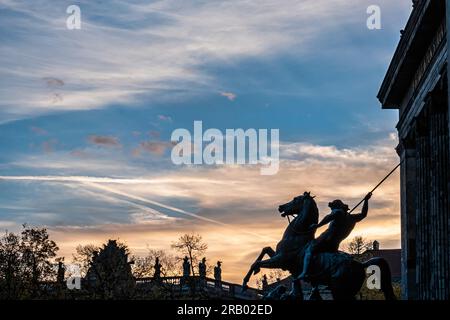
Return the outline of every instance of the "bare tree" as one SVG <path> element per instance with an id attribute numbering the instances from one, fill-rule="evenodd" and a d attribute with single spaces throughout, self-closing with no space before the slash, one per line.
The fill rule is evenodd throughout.
<path id="1" fill-rule="evenodd" d="M 99 252 L 100 248 L 92 244 L 89 244 L 85 245 L 78 245 L 76 248 L 76 253 L 72 255 L 72 259 L 73 263 L 79 266 L 81 275 L 84 276 L 87 272 L 90 265 L 91 260 L 94 253 L 95 251 Z"/>
<path id="2" fill-rule="evenodd" d="M 181 268 L 177 266 L 177 259 L 172 255 L 162 250 L 149 249 L 148 256 L 153 266 L 155 263 L 155 261 L 158 256 L 159 260 L 159 261 L 162 265 L 162 275 L 166 277 L 169 276 L 175 276 L 179 274 L 180 269 Z"/>
<path id="3" fill-rule="evenodd" d="M 372 241 L 368 241 L 361 236 L 355 236 L 350 242 L 347 247 L 347 251 L 351 254 L 355 255 L 359 255 L 363 254 L 366 250 L 372 249 Z"/>
<path id="4" fill-rule="evenodd" d="M 149 249 L 147 256 L 141 257 L 133 256 L 132 259 L 134 263 L 133 266 L 133 275 L 137 278 L 148 277 L 152 277 L 154 274 L 154 267 L 156 258 L 158 258 L 162 266 L 161 275 L 164 277 L 175 276 L 179 274 L 179 269 L 177 266 L 177 259 L 172 255 L 167 253 L 163 250 L 157 249 Z"/>
<path id="5" fill-rule="evenodd" d="M 152 263 L 148 256 L 142 257 L 137 256 L 133 256 L 132 255 L 131 260 L 133 262 L 132 267 L 132 272 L 134 277 L 137 278 L 151 277 L 152 275 Z"/>
<path id="6" fill-rule="evenodd" d="M 202 236 L 193 233 L 191 234 L 185 234 L 180 237 L 177 242 L 172 243 L 172 248 L 173 248 L 182 254 L 189 257 L 190 262 L 191 266 L 192 275 L 195 275 L 194 269 L 194 265 L 197 265 L 200 257 L 204 254 L 208 247 L 207 244 L 202 241 Z"/>

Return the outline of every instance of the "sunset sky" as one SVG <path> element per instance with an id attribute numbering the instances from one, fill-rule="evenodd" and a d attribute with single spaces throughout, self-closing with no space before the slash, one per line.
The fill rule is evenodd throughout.
<path id="1" fill-rule="evenodd" d="M 18 231 L 23 223 L 47 227 L 60 248 L 60 254 L 69 260 L 77 244 L 100 244 L 111 238 L 118 238 L 128 244 L 134 254 L 144 255 L 149 248 L 170 250 L 170 244 L 185 232 L 200 233 L 209 246 L 206 256 L 211 263 L 223 260 L 223 279 L 240 283 L 247 269 L 264 246 L 275 246 L 287 224 L 277 211 L 278 206 L 307 190 L 316 196 L 322 217 L 329 212 L 325 204 L 338 197 L 353 206 L 397 163 L 395 126 L 398 117 L 395 111 L 381 109 L 376 95 L 411 9 L 411 1 L 321 0 L 220 0 L 165 1 L 123 0 L 101 1 L 0 0 L 0 230 Z M 209 166 L 205 165 L 177 166 L 171 162 L 171 132 L 179 127 L 193 131 L 194 120 L 202 120 L 204 128 L 280 129 L 280 171 L 274 176 L 262 176 L 258 166 L 240 165 Z M 396 248 L 400 246 L 399 183 L 397 173 L 372 196 L 368 218 L 358 225 L 350 237 L 357 235 L 380 242 L 382 248 Z M 366 27 L 367 7 L 373 4 L 381 6 L 382 30 L 370 30 Z M 68 30 L 66 8 L 72 4 L 81 6 L 82 30 Z"/>

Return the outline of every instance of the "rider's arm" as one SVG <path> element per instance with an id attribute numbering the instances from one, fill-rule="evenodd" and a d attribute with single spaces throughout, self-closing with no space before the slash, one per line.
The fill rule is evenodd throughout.
<path id="1" fill-rule="evenodd" d="M 335 219 L 337 215 L 335 214 L 337 213 L 332 212 L 323 218 L 319 224 L 317 224 L 316 228 L 319 228 L 329 223 Z"/>
<path id="2" fill-rule="evenodd" d="M 365 199 L 361 213 L 352 215 L 353 219 L 357 222 L 359 222 L 365 218 L 367 217 L 368 209 L 368 200 L 369 200 L 371 196 L 370 192 L 365 198 Z"/>

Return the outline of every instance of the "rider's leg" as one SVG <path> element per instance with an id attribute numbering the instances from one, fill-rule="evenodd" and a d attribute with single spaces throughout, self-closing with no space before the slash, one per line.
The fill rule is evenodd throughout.
<path id="1" fill-rule="evenodd" d="M 312 255 L 311 250 L 307 250 L 304 257 L 303 266 L 303 270 L 301 274 L 299 275 L 298 279 L 300 279 L 302 280 L 306 278 L 309 273 L 309 268 L 311 261 Z"/>
<path id="2" fill-rule="evenodd" d="M 311 261 L 313 257 L 319 253 L 324 252 L 330 252 L 330 248 L 333 248 L 336 244 L 328 238 L 330 238 L 327 233 L 323 233 L 322 235 L 315 239 L 311 241 L 309 246 L 306 249 L 304 260 L 303 270 L 302 274 L 300 274 L 298 278 L 302 280 L 306 280 L 310 275 L 310 271 Z"/>
<path id="3" fill-rule="evenodd" d="M 312 256 L 316 250 L 316 241 L 313 240 L 309 246 L 307 248 L 304 255 L 303 266 L 303 270 L 301 274 L 298 277 L 299 280 L 303 280 L 307 277 L 309 273 L 309 269 L 311 262 Z"/>

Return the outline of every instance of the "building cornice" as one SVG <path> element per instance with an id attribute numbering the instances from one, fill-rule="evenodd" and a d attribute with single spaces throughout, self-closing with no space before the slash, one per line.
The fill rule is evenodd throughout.
<path id="1" fill-rule="evenodd" d="M 412 81 L 416 71 L 426 52 L 434 33 L 441 23 L 444 13 L 442 9 L 443 3 L 439 0 L 419 0 L 414 2 L 414 7 L 402 35 L 377 96 L 384 109 L 398 109 Z"/>

